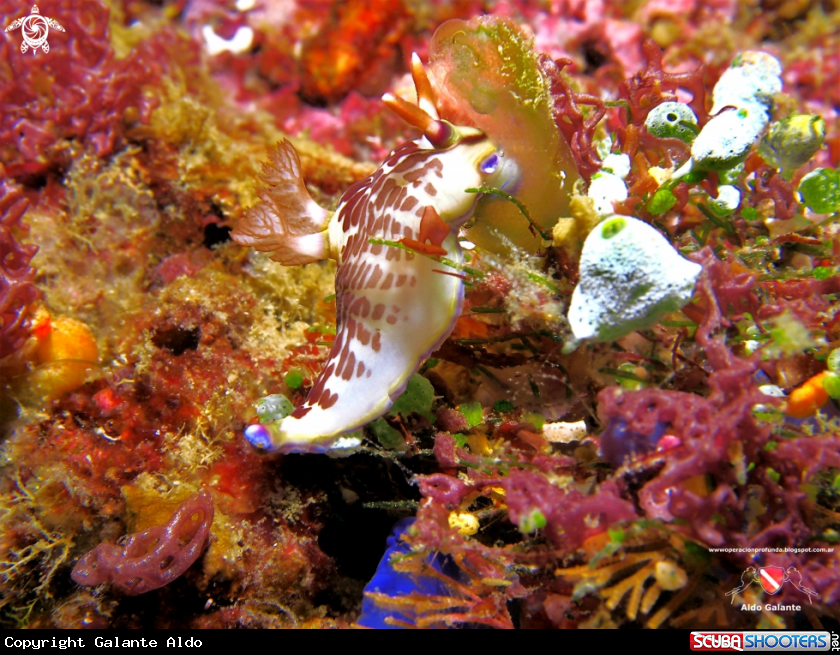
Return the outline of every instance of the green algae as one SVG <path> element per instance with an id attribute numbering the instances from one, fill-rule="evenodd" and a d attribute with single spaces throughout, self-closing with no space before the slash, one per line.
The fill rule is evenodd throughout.
<path id="1" fill-rule="evenodd" d="M 452 20 L 441 26 L 432 39 L 430 64 L 433 82 L 437 87 L 442 117 L 456 124 L 473 125 L 484 131 L 505 154 L 517 161 L 522 173 L 521 183 L 515 191 L 507 190 L 526 206 L 542 232 L 550 231 L 559 216 L 567 215 L 571 189 L 578 176 L 570 148 L 554 123 L 551 96 L 531 40 L 510 21 L 490 17 L 468 21 Z M 542 245 L 541 237 L 532 233 L 528 223 L 514 206 L 499 198 L 485 196 L 477 204 L 474 224 L 468 233 L 471 240 L 484 249 L 497 253 L 509 251 L 506 240 L 533 253 Z"/>

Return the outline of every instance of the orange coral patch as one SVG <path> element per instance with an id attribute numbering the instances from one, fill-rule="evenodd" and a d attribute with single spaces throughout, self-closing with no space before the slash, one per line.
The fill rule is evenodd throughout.
<path id="1" fill-rule="evenodd" d="M 786 413 L 793 418 L 806 418 L 814 413 L 828 401 L 828 395 L 823 387 L 823 382 L 826 372 L 824 371 L 811 378 L 791 393 L 788 399 Z"/>

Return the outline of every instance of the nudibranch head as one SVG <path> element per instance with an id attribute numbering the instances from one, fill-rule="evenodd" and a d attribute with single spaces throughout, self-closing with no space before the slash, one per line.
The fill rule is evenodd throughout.
<path id="1" fill-rule="evenodd" d="M 422 64 L 415 53 L 412 58 L 412 73 L 418 98 L 416 106 L 397 96 L 385 94 L 382 101 L 410 124 L 421 130 L 424 136 L 417 143 L 420 149 L 428 158 L 424 167 L 436 160 L 443 163 L 447 174 L 429 177 L 427 181 L 441 197 L 436 199 L 435 206 L 443 221 L 454 227 L 460 227 L 472 213 L 477 195 L 466 190 L 484 187 L 502 188 L 511 193 L 515 192 L 522 177 L 520 168 L 516 161 L 509 157 L 481 130 L 470 126 L 456 125 L 439 117 L 436 97 Z"/>

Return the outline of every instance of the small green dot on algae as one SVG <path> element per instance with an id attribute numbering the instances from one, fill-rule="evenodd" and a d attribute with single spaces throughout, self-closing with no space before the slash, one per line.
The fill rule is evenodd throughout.
<path id="1" fill-rule="evenodd" d="M 602 238 L 607 239 L 611 239 L 622 231 L 626 226 L 626 221 L 622 218 L 615 218 L 604 223 L 601 229 Z"/>

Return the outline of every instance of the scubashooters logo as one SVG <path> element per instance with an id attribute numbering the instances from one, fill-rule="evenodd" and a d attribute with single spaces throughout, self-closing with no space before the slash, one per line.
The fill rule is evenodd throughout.
<path id="1" fill-rule="evenodd" d="M 15 20 L 4 31 L 9 32 L 21 28 L 22 30 L 23 42 L 20 47 L 21 53 L 25 53 L 31 47 L 34 55 L 40 46 L 44 53 L 48 53 L 50 48 L 47 38 L 51 27 L 56 30 L 64 32 L 64 28 L 55 20 L 40 15 L 37 5 L 34 5 L 30 15 Z"/>
<path id="2" fill-rule="evenodd" d="M 840 650 L 836 633 L 830 633 L 823 631 L 692 631 L 690 637 L 690 650 L 695 651 L 757 651 L 798 652 Z"/>
<path id="3" fill-rule="evenodd" d="M 735 596 L 754 583 L 758 583 L 767 594 L 774 595 L 780 591 L 784 583 L 790 583 L 799 591 L 807 596 L 810 604 L 812 604 L 812 599 L 819 596 L 816 592 L 803 584 L 800 572 L 794 566 L 787 569 L 776 566 L 761 567 L 757 570 L 753 567 L 749 567 L 741 574 L 741 584 L 725 594 L 731 598 L 731 603 L 734 603 Z M 802 608 L 797 605 L 785 606 L 768 604 L 764 609 L 772 611 L 798 611 Z M 762 606 L 742 604 L 741 610 L 749 611 L 760 611 Z"/>

